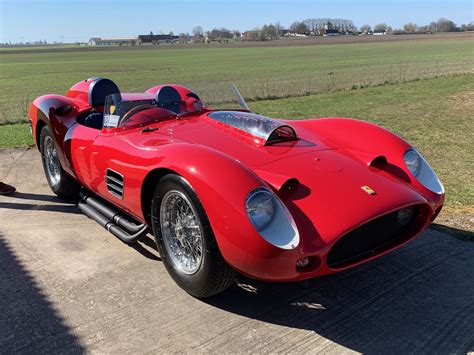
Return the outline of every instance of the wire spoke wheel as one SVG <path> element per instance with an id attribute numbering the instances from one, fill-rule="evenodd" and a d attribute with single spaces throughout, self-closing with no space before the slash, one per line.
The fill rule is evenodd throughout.
<path id="1" fill-rule="evenodd" d="M 53 185 L 57 185 L 60 181 L 61 177 L 61 171 L 60 164 L 56 149 L 55 144 L 53 140 L 50 136 L 46 136 L 44 143 L 44 154 L 45 164 L 49 179 Z"/>
<path id="2" fill-rule="evenodd" d="M 192 274 L 196 273 L 201 265 L 203 256 L 203 230 L 196 211 L 186 195 L 179 191 L 175 190 L 171 190 L 166 193 L 161 203 L 160 210 L 160 222 L 164 245 L 168 252 L 175 267 L 185 274 Z"/>

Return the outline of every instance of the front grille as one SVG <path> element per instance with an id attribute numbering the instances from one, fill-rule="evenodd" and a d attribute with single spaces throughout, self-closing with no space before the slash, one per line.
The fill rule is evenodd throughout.
<path id="1" fill-rule="evenodd" d="M 345 267 L 381 253 L 403 243 L 408 240 L 416 234 L 424 224 L 424 220 L 420 206 L 412 206 L 413 213 L 410 219 L 403 224 L 400 224 L 397 217 L 400 210 L 390 213 L 375 219 L 365 224 L 350 232 L 337 241 L 330 251 L 327 258 L 327 265 L 331 268 L 336 269 Z"/>

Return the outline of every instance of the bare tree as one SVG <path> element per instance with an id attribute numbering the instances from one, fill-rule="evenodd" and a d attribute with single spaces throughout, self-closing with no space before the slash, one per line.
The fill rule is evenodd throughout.
<path id="1" fill-rule="evenodd" d="M 469 22 L 471 23 L 466 24 L 462 24 L 460 27 L 460 31 L 474 31 L 474 21 Z"/>
<path id="2" fill-rule="evenodd" d="M 374 26 L 374 31 L 387 31 L 388 25 L 385 23 L 381 23 Z"/>
<path id="3" fill-rule="evenodd" d="M 196 26 L 192 29 L 193 39 L 194 43 L 202 43 L 202 45 L 205 41 L 204 35 L 204 31 L 202 27 L 200 26 Z"/>
<path id="4" fill-rule="evenodd" d="M 412 22 L 405 24 L 403 28 L 405 30 L 403 31 L 409 33 L 413 33 L 417 32 L 418 28 L 418 26 L 414 23 L 410 23 Z"/>
<path id="5" fill-rule="evenodd" d="M 198 36 L 200 37 L 201 36 L 204 34 L 204 31 L 202 27 L 200 26 L 196 26 L 192 29 L 192 33 L 195 37 Z"/>
<path id="6" fill-rule="evenodd" d="M 314 35 L 318 33 L 319 26 L 318 25 L 318 19 L 312 18 L 311 18 L 303 21 L 303 22 L 309 30 L 310 34 Z"/>
<path id="7" fill-rule="evenodd" d="M 371 31 L 371 26 L 367 24 L 363 25 L 362 25 L 359 30 L 359 31 L 363 33 L 367 33 Z"/>
<path id="8" fill-rule="evenodd" d="M 448 19 L 444 18 L 440 18 L 437 22 L 437 31 L 440 32 L 453 32 L 457 30 L 457 28 L 456 24 L 452 21 Z"/>
<path id="9" fill-rule="evenodd" d="M 233 38 L 233 32 L 225 28 L 214 28 L 212 31 L 208 32 L 208 39 L 211 41 L 225 42 L 225 43 L 229 42 L 229 40 Z"/>
<path id="10" fill-rule="evenodd" d="M 296 21 L 290 26 L 290 30 L 295 33 L 297 34 L 306 35 L 309 33 L 309 30 L 306 24 L 302 22 L 298 21 Z"/>
<path id="11" fill-rule="evenodd" d="M 191 35 L 188 33 L 180 33 L 179 36 L 179 41 L 181 44 L 185 44 L 189 42 L 191 39 Z"/>

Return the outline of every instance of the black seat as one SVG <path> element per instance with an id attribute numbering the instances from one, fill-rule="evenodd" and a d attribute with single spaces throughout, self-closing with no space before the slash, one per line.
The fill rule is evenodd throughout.
<path id="1" fill-rule="evenodd" d="M 182 112 L 183 101 L 180 94 L 176 89 L 170 86 L 163 86 L 156 94 L 155 101 L 158 106 L 178 114 Z"/>
<path id="2" fill-rule="evenodd" d="M 112 80 L 104 78 L 94 78 L 88 80 L 93 80 L 89 87 L 88 94 L 88 99 L 89 103 L 92 108 L 91 112 L 84 120 L 84 125 L 96 129 L 102 129 L 103 125 L 103 113 L 96 111 L 103 107 L 105 102 L 106 97 L 113 94 L 119 94 L 120 92 L 118 87 Z"/>
<path id="3" fill-rule="evenodd" d="M 121 93 L 118 87 L 112 80 L 104 78 L 95 78 L 93 82 L 89 85 L 88 98 L 89 104 L 94 108 L 102 107 L 104 105 L 105 99 L 108 95 Z"/>
<path id="4" fill-rule="evenodd" d="M 102 129 L 103 125 L 103 119 L 104 121 L 103 113 L 95 112 L 90 114 L 85 118 L 84 123 L 85 126 L 96 129 Z"/>

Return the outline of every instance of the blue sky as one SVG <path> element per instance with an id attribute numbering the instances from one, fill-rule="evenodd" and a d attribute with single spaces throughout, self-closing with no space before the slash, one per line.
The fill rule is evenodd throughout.
<path id="1" fill-rule="evenodd" d="M 473 0 L 417 0 L 413 1 L 403 0 L 394 1 L 382 0 L 327 0 L 323 1 L 299 0 L 260 0 L 252 1 L 178 0 L 7 0 L 0 0 L 1 25 L 0 42 L 10 41 L 14 42 L 42 40 L 55 41 L 86 41 L 93 36 L 132 36 L 151 32 L 190 32 L 194 26 L 201 25 L 206 31 L 215 27 L 244 30 L 251 29 L 266 23 L 279 21 L 283 26 L 289 26 L 293 21 L 307 18 L 326 17 L 351 18 L 358 27 L 366 23 L 373 25 L 382 21 L 396 28 L 410 21 L 419 24 L 426 24 L 441 17 L 446 17 L 459 24 L 473 21 L 474 13 Z"/>

